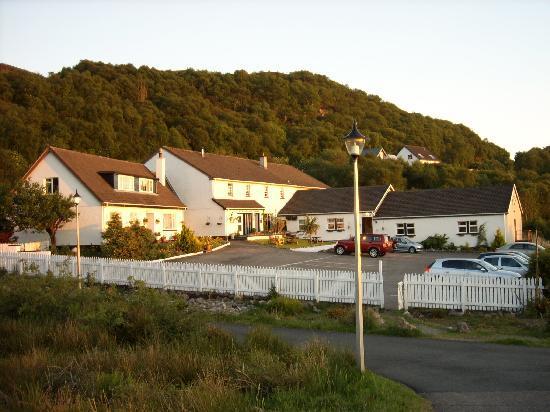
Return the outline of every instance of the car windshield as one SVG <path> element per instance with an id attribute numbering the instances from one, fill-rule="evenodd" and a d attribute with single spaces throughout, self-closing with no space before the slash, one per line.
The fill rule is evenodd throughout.
<path id="1" fill-rule="evenodd" d="M 482 261 L 482 265 L 488 269 L 492 271 L 495 271 L 499 270 L 498 268 L 486 261 Z"/>

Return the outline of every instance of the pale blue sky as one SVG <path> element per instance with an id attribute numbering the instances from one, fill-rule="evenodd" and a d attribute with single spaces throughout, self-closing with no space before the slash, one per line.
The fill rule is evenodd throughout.
<path id="1" fill-rule="evenodd" d="M 191 68 L 230 72 L 235 70 L 288 72 L 302 69 L 323 74 L 341 83 L 376 94 L 406 110 L 465 124 L 479 134 L 513 152 L 550 144 L 550 0 L 499 1 L 495 0 L 461 1 L 428 0 L 394 1 L 200 1 L 60 0 L 54 1 L 0 0 L 0 61 L 43 74 L 76 64 L 82 59 L 152 66 L 161 69 L 178 69 Z"/>

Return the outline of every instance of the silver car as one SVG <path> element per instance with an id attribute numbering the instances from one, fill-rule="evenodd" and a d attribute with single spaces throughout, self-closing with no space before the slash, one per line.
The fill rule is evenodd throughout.
<path id="1" fill-rule="evenodd" d="M 422 244 L 415 242 L 406 236 L 395 236 L 394 239 L 394 252 L 403 252 L 414 253 L 419 252 L 423 250 Z"/>
<path id="2" fill-rule="evenodd" d="M 528 263 L 522 258 L 518 256 L 517 257 L 511 254 L 504 255 L 498 255 L 486 256 L 480 259 L 491 264 L 499 269 L 515 272 L 523 276 L 528 272 Z"/>
<path id="3" fill-rule="evenodd" d="M 509 243 L 501 247 L 496 249 L 496 251 L 501 251 L 508 252 L 519 251 L 524 253 L 528 255 L 533 255 L 536 250 L 536 244 L 531 242 L 512 242 L 514 243 Z M 539 253 L 546 249 L 538 244 Z"/>
<path id="4" fill-rule="evenodd" d="M 521 277 L 518 273 L 499 269 L 487 262 L 478 259 L 456 258 L 448 258 L 444 259 L 438 259 L 433 262 L 426 269 L 424 273 L 428 274 L 451 275 L 482 276 L 508 277 L 517 278 Z"/>

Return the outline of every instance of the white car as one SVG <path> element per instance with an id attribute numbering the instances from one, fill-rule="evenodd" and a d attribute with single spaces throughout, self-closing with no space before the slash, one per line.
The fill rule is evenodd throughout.
<path id="1" fill-rule="evenodd" d="M 521 276 L 517 273 L 511 271 L 501 270 L 487 262 L 477 259 L 455 258 L 448 258 L 444 259 L 438 259 L 436 260 L 426 268 L 425 274 L 455 275 L 478 276 L 487 276 L 520 278 Z"/>
<path id="2" fill-rule="evenodd" d="M 533 255 L 536 250 L 536 244 L 531 242 L 513 242 L 496 249 L 496 251 L 511 252 L 515 251 L 519 251 L 524 253 L 528 255 Z M 546 249 L 538 244 L 539 253 Z"/>
<path id="3" fill-rule="evenodd" d="M 528 271 L 528 263 L 523 258 L 509 254 L 503 255 L 496 255 L 486 256 L 480 259 L 491 264 L 499 269 L 515 272 L 521 275 L 521 276 L 525 276 Z"/>

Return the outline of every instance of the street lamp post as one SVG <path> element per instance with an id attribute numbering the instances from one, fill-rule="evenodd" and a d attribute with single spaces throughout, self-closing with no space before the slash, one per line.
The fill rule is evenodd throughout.
<path id="1" fill-rule="evenodd" d="M 362 278 L 361 259 L 361 237 L 359 211 L 358 157 L 362 154 L 367 139 L 357 130 L 357 123 L 354 119 L 352 130 L 344 137 L 346 148 L 353 160 L 354 176 L 354 209 L 355 231 L 355 246 L 356 268 L 356 291 L 355 295 L 356 311 L 356 359 L 358 367 L 362 373 L 365 369 L 364 353 L 363 316 Z"/>
<path id="2" fill-rule="evenodd" d="M 77 249 L 77 272 L 78 286 L 80 290 L 82 287 L 81 273 L 80 256 L 80 244 L 79 221 L 79 205 L 81 198 L 76 190 L 73 200 L 76 206 L 76 227 Z"/>

